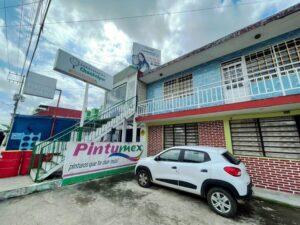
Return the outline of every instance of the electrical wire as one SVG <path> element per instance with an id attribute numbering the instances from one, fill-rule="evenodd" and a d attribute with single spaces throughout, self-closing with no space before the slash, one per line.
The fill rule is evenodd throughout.
<path id="1" fill-rule="evenodd" d="M 21 11 L 20 24 L 18 38 L 18 42 L 17 46 L 19 50 L 20 48 L 20 41 L 22 26 L 23 16 L 23 12 L 24 8 L 23 6 L 24 0 L 22 0 L 22 6 Z M 15 65 L 19 65 L 20 59 L 20 51 L 18 51 L 17 64 Z"/>
<path id="2" fill-rule="evenodd" d="M 0 10 L 8 9 L 9 8 L 13 8 L 22 7 L 28 5 L 34 4 L 39 2 L 40 1 L 35 1 L 33 2 L 24 3 L 20 4 L 12 5 L 8 6 L 0 7 Z"/>
<path id="3" fill-rule="evenodd" d="M 6 47 L 7 62 L 9 71 L 11 70 L 11 68 L 9 56 L 9 50 L 8 41 L 8 37 L 7 26 L 5 28 Z M 6 9 L 4 11 L 4 17 L 5 25 L 7 25 L 7 20 Z M 6 4 L 6 0 L 4 0 L 4 8 Z"/>
<path id="4" fill-rule="evenodd" d="M 118 17 L 107 18 L 91 19 L 72 20 L 58 21 L 54 21 L 45 23 L 44 25 L 68 24 L 85 23 L 97 22 L 114 21 L 118 21 L 132 19 L 146 18 L 150 17 L 165 16 L 180 14 L 195 13 L 203 11 L 216 9 L 229 8 L 248 5 L 257 4 L 263 3 L 263 1 L 255 1 L 251 2 L 242 3 L 234 4 L 229 4 L 220 6 L 216 6 L 203 8 L 193 9 L 180 11 L 168 12 L 162 12 L 149 14 L 139 15 L 128 16 Z M 8 25 L 8 27 L 11 27 L 18 26 L 20 25 Z M 279 1 L 277 0 L 268 0 L 268 2 Z M 5 26 L 0 26 L 0 27 L 4 27 Z"/>

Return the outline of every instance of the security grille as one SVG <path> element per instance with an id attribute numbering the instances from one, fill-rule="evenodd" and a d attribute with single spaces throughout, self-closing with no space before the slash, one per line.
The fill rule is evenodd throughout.
<path id="1" fill-rule="evenodd" d="M 192 74 L 189 74 L 175 79 L 164 82 L 164 98 L 171 98 L 173 95 L 174 97 L 188 95 L 192 93 L 192 86 L 193 88 L 192 79 Z"/>
<path id="2" fill-rule="evenodd" d="M 272 48 L 268 48 L 261 51 L 253 53 L 249 55 L 245 56 L 245 59 L 248 77 L 252 82 L 257 81 L 253 78 L 268 76 L 272 76 L 274 78 L 278 76 L 276 72 L 276 65 L 275 60 L 272 53 Z"/>
<path id="3" fill-rule="evenodd" d="M 234 89 L 238 87 L 243 87 L 244 85 L 244 77 L 242 67 L 242 62 L 241 58 L 237 58 L 239 59 L 235 59 L 228 62 L 226 62 L 221 65 L 221 69 L 223 77 L 223 82 L 226 86 L 226 88 L 227 90 Z"/>
<path id="4" fill-rule="evenodd" d="M 167 148 L 175 146 L 196 145 L 200 144 L 199 143 L 198 126 L 197 122 L 192 124 L 184 124 L 168 125 L 164 126 L 164 148 Z"/>
<path id="5" fill-rule="evenodd" d="M 300 159 L 300 119 L 299 115 L 294 117 L 285 117 L 265 118 L 257 119 L 235 120 L 230 121 L 233 150 L 235 154 L 240 155 L 267 156 L 265 157 L 293 158 Z"/>

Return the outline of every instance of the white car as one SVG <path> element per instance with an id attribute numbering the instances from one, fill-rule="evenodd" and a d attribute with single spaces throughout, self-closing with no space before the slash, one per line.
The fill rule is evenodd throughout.
<path id="1" fill-rule="evenodd" d="M 139 160 L 136 166 L 135 171 L 139 185 L 143 187 L 148 187 L 153 183 L 158 184 L 196 194 L 206 198 L 210 207 L 218 214 L 225 217 L 230 217 L 234 216 L 237 210 L 237 202 L 240 200 L 249 199 L 252 194 L 252 186 L 250 178 L 243 163 L 233 157 L 226 149 L 203 146 L 179 146 L 167 149 L 154 156 L 145 158 Z"/>

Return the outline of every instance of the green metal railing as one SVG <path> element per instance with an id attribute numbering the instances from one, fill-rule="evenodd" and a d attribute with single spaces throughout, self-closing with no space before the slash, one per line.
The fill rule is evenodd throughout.
<path id="1" fill-rule="evenodd" d="M 72 141 L 76 142 L 83 141 L 89 141 L 101 138 L 110 131 L 113 126 L 117 126 L 122 120 L 122 119 L 135 113 L 136 105 L 136 96 L 124 101 L 122 101 L 104 110 L 98 115 L 96 115 L 88 120 L 85 121 L 81 128 L 79 123 L 78 123 L 55 135 L 35 145 L 33 149 L 30 165 L 30 172 L 34 165 L 37 160 L 37 167 L 36 176 L 34 181 L 40 181 L 39 178 L 44 174 L 41 174 L 41 170 L 49 171 L 64 160 L 64 155 L 65 151 L 66 153 L 67 143 Z M 44 161 L 48 161 L 49 163 L 47 168 L 42 169 L 42 165 Z"/>

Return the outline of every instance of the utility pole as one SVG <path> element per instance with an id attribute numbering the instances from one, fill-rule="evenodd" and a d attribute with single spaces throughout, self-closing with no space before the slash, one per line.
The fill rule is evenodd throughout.
<path id="1" fill-rule="evenodd" d="M 14 108 L 10 125 L 11 129 L 12 129 L 13 124 L 16 114 L 19 103 L 19 102 L 24 100 L 24 97 L 22 96 L 22 92 L 24 84 L 30 70 L 35 53 L 40 39 L 41 33 L 43 30 L 45 20 L 52 0 L 48 0 L 48 4 L 47 4 L 45 13 L 41 23 L 36 43 L 27 72 L 23 76 L 24 69 L 26 65 L 27 58 L 31 46 L 32 38 L 34 34 L 35 27 L 41 11 L 42 5 L 44 0 L 40 0 L 38 5 L 37 10 L 34 21 L 33 26 L 31 31 L 31 35 L 24 62 L 21 74 L 21 81 L 19 85 L 19 89 L 17 94 L 14 95 L 14 99 L 12 99 L 16 102 L 14 104 Z"/>

